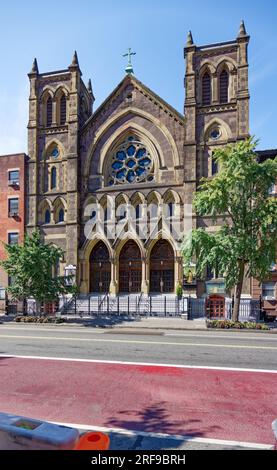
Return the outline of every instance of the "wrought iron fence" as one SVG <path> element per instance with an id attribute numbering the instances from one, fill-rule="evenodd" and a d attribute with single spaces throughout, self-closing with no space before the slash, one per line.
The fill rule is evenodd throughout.
<path id="1" fill-rule="evenodd" d="M 188 306 L 188 298 L 179 298 L 175 296 L 154 296 L 132 295 L 120 296 L 114 297 L 106 294 L 102 296 L 97 296 L 93 295 L 85 297 L 74 296 L 68 301 L 64 302 L 60 313 L 67 315 L 93 316 L 110 315 L 155 316 L 178 316 L 187 314 Z"/>

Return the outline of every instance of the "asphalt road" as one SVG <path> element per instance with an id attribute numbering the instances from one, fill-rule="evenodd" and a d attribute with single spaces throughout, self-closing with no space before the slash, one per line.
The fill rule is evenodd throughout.
<path id="1" fill-rule="evenodd" d="M 89 327 L 21 325 L 1 324 L 0 329 L 0 357 L 1 372 L 0 379 L 0 410 L 57 422 L 83 425 L 79 429 L 109 428 L 112 449 L 238 449 L 247 443 L 258 445 L 273 445 L 274 441 L 271 430 L 271 422 L 277 415 L 277 359 L 277 335 L 264 333 L 201 331 L 150 331 L 93 329 Z M 188 440 L 180 436 L 189 436 L 193 439 Z M 163 432 L 164 436 L 157 436 L 157 432 Z M 119 429 L 125 429 L 127 433 L 122 433 Z"/>
<path id="2" fill-rule="evenodd" d="M 15 325 L 0 325 L 0 354 L 8 354 L 91 359 L 168 364 L 221 367 L 247 368 L 277 370 L 277 335 L 263 333 L 200 331 L 186 331 L 146 332 L 137 334 L 135 330 L 128 332 L 124 330 L 91 329 L 84 327 L 79 327 Z"/>

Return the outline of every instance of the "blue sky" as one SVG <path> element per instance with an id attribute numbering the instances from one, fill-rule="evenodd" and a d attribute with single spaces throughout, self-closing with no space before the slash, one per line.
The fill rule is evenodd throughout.
<path id="1" fill-rule="evenodd" d="M 251 36 L 249 51 L 249 70 L 251 101 L 250 110 L 251 133 L 261 140 L 258 148 L 277 148 L 275 109 L 277 100 L 276 80 L 277 76 L 277 3 L 272 0 L 254 1 L 247 0 L 217 1 L 209 2 L 201 0 L 137 0 L 132 2 L 125 0 L 66 0 L 50 0 L 41 3 L 33 0 L 11 0 L 0 2 L 0 49 L 1 57 L 0 90 L 0 154 L 27 151 L 28 87 L 27 73 L 31 70 L 33 58 L 37 56 L 40 72 L 66 68 L 70 64 L 74 50 L 78 52 L 79 60 L 85 82 L 91 77 L 96 101 L 97 108 L 123 77 L 126 60 L 121 56 L 130 47 L 137 52 L 133 62 L 136 77 L 149 87 L 179 111 L 183 113 L 184 91 L 183 87 L 184 69 L 183 49 L 188 29 L 192 30 L 194 41 L 198 45 L 235 39 L 241 19 L 245 20 L 247 31 Z"/>

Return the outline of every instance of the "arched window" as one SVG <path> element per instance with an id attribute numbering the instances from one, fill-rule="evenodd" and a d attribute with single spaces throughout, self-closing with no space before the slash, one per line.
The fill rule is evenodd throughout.
<path id="1" fill-rule="evenodd" d="M 64 210 L 62 207 L 59 211 L 58 218 L 58 222 L 64 222 Z"/>
<path id="2" fill-rule="evenodd" d="M 212 165 L 211 172 L 212 170 L 212 175 L 214 175 L 218 173 L 218 163 L 213 154 L 212 156 L 212 160 L 211 165 L 212 163 L 211 167 Z"/>
<path id="3" fill-rule="evenodd" d="M 48 208 L 45 212 L 44 221 L 45 224 L 49 224 L 50 222 L 50 211 Z"/>
<path id="4" fill-rule="evenodd" d="M 56 167 L 52 167 L 51 172 L 51 183 L 50 185 L 51 189 L 55 189 L 57 185 L 57 171 Z"/>
<path id="5" fill-rule="evenodd" d="M 47 127 L 51 126 L 52 124 L 52 98 L 49 96 L 46 103 L 46 123 Z"/>
<path id="6" fill-rule="evenodd" d="M 202 104 L 205 105 L 210 105 L 211 103 L 211 78 L 209 73 L 207 72 L 205 72 L 202 78 Z"/>
<path id="7" fill-rule="evenodd" d="M 136 204 L 138 205 L 135 207 L 136 220 L 140 219 L 140 214 L 141 216 L 140 211 L 141 213 L 140 208 L 140 204 Z"/>
<path id="8" fill-rule="evenodd" d="M 63 93 L 60 99 L 60 107 L 59 111 L 60 111 L 59 121 L 60 125 L 64 125 L 66 122 L 66 97 Z"/>
<path id="9" fill-rule="evenodd" d="M 229 80 L 229 76 L 228 72 L 224 69 L 221 73 L 219 79 L 220 82 L 219 87 L 219 99 L 220 103 L 228 103 L 228 94 Z"/>

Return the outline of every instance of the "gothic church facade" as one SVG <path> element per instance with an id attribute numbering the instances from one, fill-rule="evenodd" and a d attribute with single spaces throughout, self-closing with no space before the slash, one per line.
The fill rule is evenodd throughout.
<path id="1" fill-rule="evenodd" d="M 177 285 L 183 283 L 183 268 L 180 245 L 173 236 L 164 237 L 159 221 L 161 207 L 167 207 L 169 219 L 183 214 L 183 207 L 190 204 L 202 176 L 211 177 L 218 171 L 212 155 L 214 149 L 249 136 L 248 48 L 249 37 L 242 22 L 237 38 L 231 41 L 197 47 L 189 32 L 184 52 L 186 62 L 184 115 L 178 112 L 137 79 L 132 73 L 128 73 L 97 110 L 93 110 L 94 97 L 91 82 L 84 84 L 76 52 L 68 69 L 40 74 L 36 60 L 29 75 L 30 82 L 26 212 L 26 229 L 28 233 L 38 227 L 46 241 L 62 248 L 66 254 L 58 267 L 62 273 L 67 265 L 76 268 L 76 280 L 81 293 L 108 292 L 115 294 L 122 292 L 175 292 Z M 111 198 L 114 203 L 117 223 L 122 225 L 123 235 L 109 239 L 104 230 L 94 231 L 88 240 L 85 231 L 87 221 L 95 216 L 94 212 L 88 213 L 85 208 L 96 203 L 103 209 L 104 221 L 108 222 L 107 209 Z M 136 221 L 146 215 L 147 224 L 151 222 L 147 216 L 148 206 L 155 207 L 152 216 L 157 222 L 155 237 L 150 237 L 150 229 L 142 238 L 123 223 L 125 215 L 118 214 L 117 209 L 121 204 L 134 207 Z M 192 214 L 192 227 L 204 226 L 208 230 L 217 230 L 210 218 L 200 218 Z M 205 281 L 187 285 L 188 293 L 200 295 L 205 293 Z M 245 293 L 250 293 L 250 286 L 245 284 Z"/>

